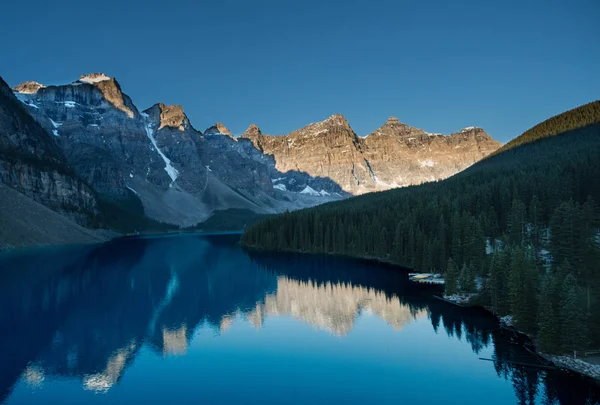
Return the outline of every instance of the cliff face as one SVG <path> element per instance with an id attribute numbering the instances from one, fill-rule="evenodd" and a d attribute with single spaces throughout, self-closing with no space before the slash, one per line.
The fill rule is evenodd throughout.
<path id="1" fill-rule="evenodd" d="M 95 225 L 98 214 L 98 204 L 93 189 L 80 180 L 70 168 L 66 158 L 50 134 L 45 131 L 27 112 L 24 106 L 14 95 L 6 83 L 0 78 L 0 181 L 27 196 L 57 212 L 61 213 L 83 225 Z"/>
<path id="2" fill-rule="evenodd" d="M 493 139 L 480 128 L 471 127 L 450 135 L 432 134 L 402 123 L 397 119 L 392 117 L 381 127 L 363 139 L 355 134 L 344 117 L 340 115 L 333 115 L 324 121 L 312 124 L 283 136 L 264 135 L 256 125 L 251 125 L 242 136 L 252 142 L 256 149 L 274 157 L 277 169 L 283 172 L 294 170 L 305 172 L 310 175 L 327 177 L 339 184 L 344 191 L 353 194 L 359 194 L 444 179 L 466 168 L 496 150 L 501 144 Z"/>
<path id="3" fill-rule="evenodd" d="M 383 126 L 364 138 L 365 146 L 365 163 L 369 164 L 374 180 L 375 185 L 367 184 L 365 188 L 386 189 L 417 184 L 445 179 L 467 168 L 499 148 L 501 144 L 493 139 L 481 128 L 469 127 L 448 136 L 428 133 L 422 130 L 400 123 L 396 118 L 390 118 Z"/>
<path id="4" fill-rule="evenodd" d="M 15 93 L 27 108 L 28 112 L 50 133 L 54 135 L 54 140 L 63 152 L 73 170 L 100 193 L 116 198 L 124 198 L 128 195 L 123 176 L 123 171 L 126 166 L 143 166 L 149 160 L 151 153 L 147 146 L 148 139 L 145 133 L 143 119 L 129 98 L 121 92 L 120 87 L 114 79 L 101 80 L 96 75 L 88 75 L 69 85 L 42 87 L 37 92 L 25 93 Z"/>
<path id="5" fill-rule="evenodd" d="M 364 144 L 363 140 L 356 135 L 346 120 L 342 115 L 336 114 L 321 122 L 311 124 L 301 129 L 284 136 L 274 136 L 262 134 L 256 125 L 251 125 L 241 137 L 250 140 L 258 150 L 268 155 L 272 155 L 276 163 L 276 168 L 283 173 L 290 171 L 304 172 L 313 177 L 332 179 L 344 191 L 352 193 L 356 187 L 367 179 L 368 175 L 365 169 L 360 169 Z M 326 188 L 320 188 L 327 192 L 336 192 Z"/>

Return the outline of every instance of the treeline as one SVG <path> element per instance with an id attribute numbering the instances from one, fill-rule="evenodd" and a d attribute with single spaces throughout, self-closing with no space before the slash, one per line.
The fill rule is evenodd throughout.
<path id="1" fill-rule="evenodd" d="M 374 257 L 414 269 L 447 273 L 449 292 L 479 292 L 477 300 L 500 315 L 512 315 L 518 328 L 537 335 L 544 350 L 564 351 L 589 347 L 600 348 L 600 278 L 598 242 L 600 187 L 600 125 L 592 125 L 558 136 L 523 145 L 490 158 L 445 181 L 366 195 L 305 210 L 280 215 L 250 227 L 243 237 L 244 244 L 275 250 L 335 253 L 359 257 Z"/>

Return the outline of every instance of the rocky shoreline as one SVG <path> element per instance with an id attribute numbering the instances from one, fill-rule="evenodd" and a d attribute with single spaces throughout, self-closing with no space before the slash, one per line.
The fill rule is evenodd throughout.
<path id="1" fill-rule="evenodd" d="M 598 383 L 600 383 L 600 365 L 593 364 L 580 359 L 562 355 L 563 356 L 537 353 L 542 357 L 553 364 L 560 369 L 565 369 L 592 378 Z"/>

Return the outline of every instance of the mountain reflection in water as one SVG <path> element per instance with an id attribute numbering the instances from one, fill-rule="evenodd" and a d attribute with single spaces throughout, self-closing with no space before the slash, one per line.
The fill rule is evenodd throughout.
<path id="1" fill-rule="evenodd" d="M 511 381 L 515 403 L 585 404 L 598 402 L 598 389 L 586 380 L 556 372 L 543 372 L 538 369 L 513 365 L 506 361 L 521 361 L 529 355 L 499 332 L 495 320 L 477 311 L 467 312 L 434 300 L 410 284 L 404 272 L 353 260 L 330 257 L 246 252 L 238 246 L 238 235 L 191 236 L 123 239 L 101 245 L 40 249 L 22 253 L 16 252 L 0 256 L 0 357 L 3 361 L 0 371 L 0 402 L 31 403 L 29 393 L 39 389 L 37 401 L 52 402 L 55 398 L 41 388 L 65 380 L 76 382 L 80 390 L 106 394 L 104 401 L 114 403 L 110 396 L 114 387 L 122 384 L 125 390 L 129 384 L 121 380 L 142 352 L 150 351 L 157 361 L 174 356 L 188 356 L 194 339 L 206 330 L 219 337 L 242 321 L 260 330 L 270 318 L 295 320 L 340 339 L 350 339 L 359 322 L 366 322 L 374 316 L 388 324 L 400 338 L 411 323 L 416 327 L 405 333 L 426 333 L 432 339 L 442 329 L 449 339 L 466 342 L 474 354 L 489 349 L 498 378 Z M 281 336 L 268 338 L 280 343 L 295 338 L 279 331 Z M 207 394 L 194 391 L 192 386 L 190 399 L 205 399 Z M 359 350 L 370 342 L 367 334 L 354 349 Z M 329 395 L 346 388 L 331 385 Z M 430 326 L 425 332 L 415 328 L 425 322 Z M 137 395 L 132 387 L 128 398 L 135 401 Z M 259 402 L 260 398 L 246 398 L 246 403 Z M 256 339 L 238 331 L 239 338 Z M 314 353 L 325 358 L 329 353 Z M 188 369 L 175 372 L 188 373 Z"/>

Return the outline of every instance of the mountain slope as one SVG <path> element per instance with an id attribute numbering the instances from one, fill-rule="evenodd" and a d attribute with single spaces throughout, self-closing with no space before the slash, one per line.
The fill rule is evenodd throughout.
<path id="1" fill-rule="evenodd" d="M 545 137 L 552 136 L 600 122 L 600 101 L 597 100 L 550 118 L 535 126 L 528 130 L 499 149 L 496 153 L 500 153 L 523 144 L 534 142 Z"/>
<path id="2" fill-rule="evenodd" d="M 269 249 L 337 253 L 354 256 L 374 257 L 423 271 L 445 272 L 447 292 L 475 292 L 475 275 L 483 281 L 478 301 L 500 315 L 511 315 L 517 327 L 533 334 L 538 333 L 545 351 L 577 350 L 600 343 L 600 273 L 596 265 L 600 257 L 600 210 L 597 204 L 600 199 L 600 124 L 589 125 L 588 105 L 582 107 L 583 111 L 571 111 L 548 120 L 558 126 L 547 125 L 549 133 L 558 134 L 562 128 L 558 123 L 571 122 L 570 131 L 528 143 L 529 132 L 513 142 L 519 146 L 497 154 L 442 182 L 371 194 L 270 218 L 249 228 L 243 237 L 244 244 Z M 576 328 L 563 323 L 564 319 L 575 319 Z M 584 118 L 569 122 L 569 117 Z M 543 307 L 543 317 L 536 310 Z"/>
<path id="3" fill-rule="evenodd" d="M 95 243 L 107 240 L 111 233 L 98 230 L 91 230 L 74 222 L 32 199 L 20 193 L 16 190 L 3 184 L 0 184 L 0 227 L 0 250 L 7 247 L 22 247 L 52 244 L 64 244 Z"/>

